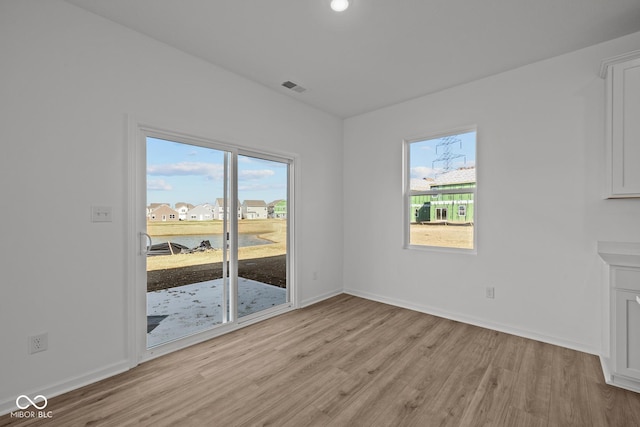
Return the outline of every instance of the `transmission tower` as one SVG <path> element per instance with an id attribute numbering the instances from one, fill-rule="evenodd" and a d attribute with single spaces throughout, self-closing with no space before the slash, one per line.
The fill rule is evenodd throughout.
<path id="1" fill-rule="evenodd" d="M 439 151 L 441 151 L 440 156 L 436 159 L 432 161 L 432 166 L 433 168 L 436 162 L 443 162 L 443 172 L 447 172 L 452 170 L 452 161 L 457 158 L 464 157 L 464 162 L 466 165 L 466 155 L 452 152 L 452 145 L 457 144 L 462 148 L 462 140 L 456 136 L 448 136 L 441 138 L 441 143 L 436 145 L 436 154 L 438 154 L 439 147 L 444 147 Z"/>

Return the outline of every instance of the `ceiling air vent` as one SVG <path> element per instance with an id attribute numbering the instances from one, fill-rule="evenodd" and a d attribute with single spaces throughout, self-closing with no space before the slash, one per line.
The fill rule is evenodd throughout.
<path id="1" fill-rule="evenodd" d="M 283 86 L 296 92 L 301 93 L 307 90 L 303 87 L 291 81 L 286 81 L 282 83 L 282 87 Z"/>

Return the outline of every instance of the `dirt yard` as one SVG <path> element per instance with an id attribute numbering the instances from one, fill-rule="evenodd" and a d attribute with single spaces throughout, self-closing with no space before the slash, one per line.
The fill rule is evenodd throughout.
<path id="1" fill-rule="evenodd" d="M 416 245 L 427 245 L 445 247 L 453 247 L 473 249 L 473 241 L 474 225 L 443 225 L 411 224 L 410 229 L 410 243 Z"/>
<path id="2" fill-rule="evenodd" d="M 217 279 L 222 277 L 222 262 L 215 263 L 206 263 L 166 269 L 153 270 L 147 272 L 147 290 L 148 292 L 195 283 Z M 269 257 L 239 260 L 238 265 L 239 276 L 245 278 L 280 287 L 286 287 L 286 256 L 283 255 Z"/>

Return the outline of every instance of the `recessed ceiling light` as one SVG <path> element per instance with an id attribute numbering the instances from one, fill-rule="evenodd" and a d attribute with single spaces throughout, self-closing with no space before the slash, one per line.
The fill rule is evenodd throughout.
<path id="1" fill-rule="evenodd" d="M 341 12 L 345 10 L 349 7 L 349 0 L 331 0 L 330 7 L 331 5 L 332 10 L 336 11 L 337 12 Z"/>

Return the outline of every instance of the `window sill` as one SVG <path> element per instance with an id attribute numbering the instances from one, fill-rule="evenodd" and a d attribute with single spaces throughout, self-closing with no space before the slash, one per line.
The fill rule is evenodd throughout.
<path id="1" fill-rule="evenodd" d="M 469 255 L 477 255 L 477 248 L 470 249 L 464 248 L 437 246 L 413 245 L 409 244 L 404 246 L 404 249 L 409 250 L 413 250 L 425 252 L 448 253 L 462 254 Z"/>

